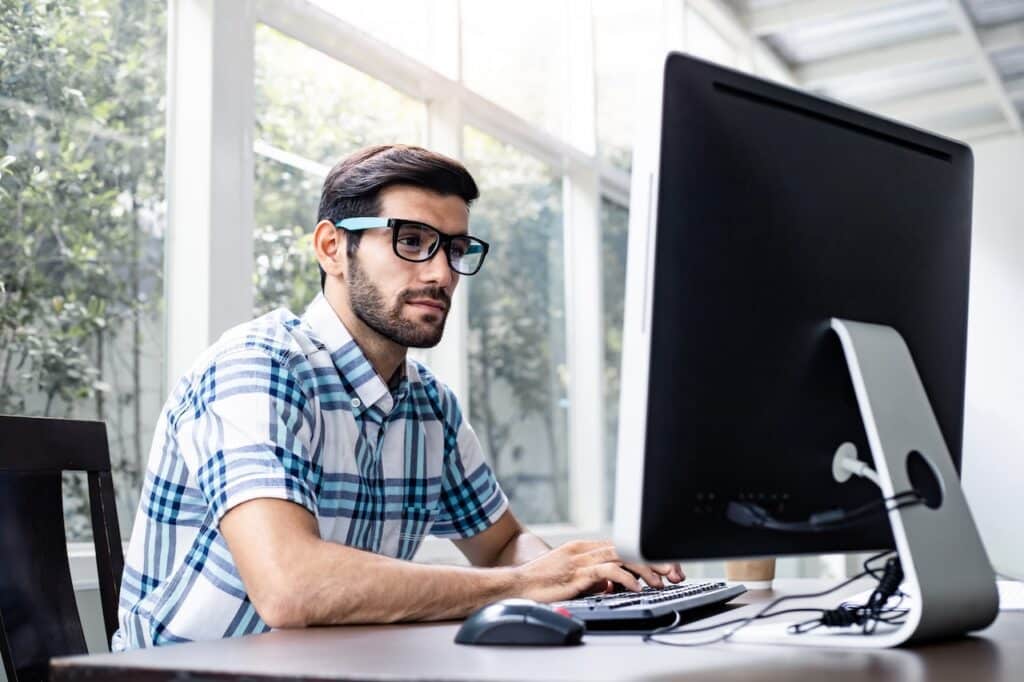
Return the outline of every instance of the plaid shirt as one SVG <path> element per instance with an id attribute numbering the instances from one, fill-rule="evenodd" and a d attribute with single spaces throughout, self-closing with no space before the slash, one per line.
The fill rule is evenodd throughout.
<path id="1" fill-rule="evenodd" d="M 316 516 L 322 539 L 402 559 L 412 559 L 425 534 L 462 539 L 485 530 L 503 514 L 509 504 L 483 457 L 478 439 L 462 415 L 455 395 L 423 366 L 407 359 L 404 378 L 393 392 L 377 374 L 323 296 L 316 297 L 301 320 L 282 308 L 225 333 L 178 383 L 158 422 L 124 571 L 119 608 L 119 628 L 111 645 L 116 650 L 203 639 L 230 637 L 269 630 L 250 601 L 218 524 L 223 515 L 240 503 L 257 498 L 276 498 L 300 504 Z"/>

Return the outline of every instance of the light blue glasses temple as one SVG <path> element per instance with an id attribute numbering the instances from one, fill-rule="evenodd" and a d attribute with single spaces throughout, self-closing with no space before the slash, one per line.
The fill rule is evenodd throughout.
<path id="1" fill-rule="evenodd" d="M 389 227 L 387 218 L 373 217 L 357 217 L 353 218 L 347 218 L 335 223 L 336 227 L 352 231 L 359 231 L 368 229 Z"/>
<path id="2" fill-rule="evenodd" d="M 377 217 L 356 217 L 354 218 L 347 218 L 335 223 L 335 226 L 350 231 L 360 231 L 368 229 L 383 228 L 389 227 L 389 219 Z M 479 253 L 484 249 L 480 244 L 471 243 L 465 255 L 474 255 Z"/>

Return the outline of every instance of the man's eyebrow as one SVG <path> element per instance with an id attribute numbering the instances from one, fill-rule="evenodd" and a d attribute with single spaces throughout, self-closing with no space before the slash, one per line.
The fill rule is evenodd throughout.
<path id="1" fill-rule="evenodd" d="M 450 232 L 452 233 L 447 232 L 443 229 L 432 223 L 427 222 L 423 223 L 426 224 L 441 232 L 450 236 L 470 236 L 470 230 L 468 226 L 463 230 L 461 231 Z"/>

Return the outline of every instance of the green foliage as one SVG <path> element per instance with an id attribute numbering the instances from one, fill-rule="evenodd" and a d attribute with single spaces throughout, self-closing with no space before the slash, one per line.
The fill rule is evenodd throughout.
<path id="1" fill-rule="evenodd" d="M 129 399 L 138 394 L 138 385 L 111 386 L 104 365 L 116 341 L 126 337 L 138 344 L 140 318 L 153 312 L 160 302 L 163 184 L 164 4 L 108 0 L 41 0 L 0 3 L 0 408 L 1 412 L 106 418 L 110 394 Z M 115 467 L 132 477 L 125 483 L 136 489 L 142 455 L 136 422 L 133 445 L 117 447 L 124 439 L 113 436 Z"/>
<path id="2" fill-rule="evenodd" d="M 465 130 L 466 160 L 481 187 L 482 198 L 472 209 L 471 230 L 493 244 L 482 272 L 460 284 L 469 289 L 471 420 L 483 439 L 485 450 L 511 498 L 515 499 L 520 480 L 508 471 L 529 419 L 541 421 L 541 441 L 552 459 L 547 468 L 532 475 L 548 485 L 555 501 L 553 517 L 537 516 L 532 509 L 516 509 L 529 521 L 551 521 L 567 519 L 565 396 L 566 391 L 564 291 L 562 241 L 561 182 L 548 168 L 522 153 L 472 129 Z M 310 241 L 325 168 L 364 145 L 394 142 L 423 143 L 425 115 L 423 105 L 370 78 L 262 25 L 255 36 L 256 137 L 261 143 L 322 165 L 322 169 L 297 170 L 296 164 L 256 156 L 255 313 L 282 306 L 299 313 L 319 290 L 319 277 Z"/>
<path id="3" fill-rule="evenodd" d="M 539 519 L 529 510 L 517 510 L 530 521 L 558 521 L 567 519 L 565 414 L 563 407 L 567 386 L 565 358 L 565 314 L 562 241 L 562 181 L 540 162 L 471 128 L 464 133 L 467 162 L 480 184 L 481 198 L 471 211 L 471 230 L 493 245 L 481 273 L 465 281 L 469 294 L 471 420 L 483 438 L 493 466 L 511 498 L 516 494 L 517 481 L 504 474 L 513 430 L 521 429 L 526 419 L 533 417 L 543 423 L 546 448 L 551 458 L 549 470 L 535 473 L 549 482 L 555 503 L 553 516 Z M 511 409 L 503 403 L 501 393 L 510 391 L 514 404 Z"/>
<path id="4" fill-rule="evenodd" d="M 278 307 L 283 306 L 299 315 L 319 291 L 319 276 L 311 240 L 320 189 L 318 183 L 309 175 L 268 159 L 256 157 L 256 176 L 257 198 L 255 210 L 257 223 L 254 238 L 254 313 L 258 315 Z"/>
<path id="5" fill-rule="evenodd" d="M 614 481 L 617 445 L 619 399 L 621 388 L 621 360 L 623 345 L 624 308 L 628 237 L 628 209 L 607 200 L 602 200 L 601 209 L 602 245 L 602 283 L 604 339 L 604 387 L 606 480 Z M 612 518 L 614 497 L 609 495 L 607 499 L 606 518 Z"/>
<path id="6" fill-rule="evenodd" d="M 422 144 L 424 136 L 425 110 L 422 104 L 359 72 L 265 26 L 257 26 L 254 46 L 256 138 L 260 143 L 310 160 L 305 170 L 257 155 L 255 179 L 255 230 L 254 311 L 258 315 L 280 306 L 300 314 L 319 290 L 319 274 L 310 239 L 315 226 L 322 182 L 329 167 L 350 153 L 369 144 L 395 143 Z"/>
<path id="7" fill-rule="evenodd" d="M 165 33 L 164 4 L 126 0 L 0 0 L 0 411 L 108 419 L 128 406 L 135 420 L 110 437 L 120 499 L 132 511 L 141 483 L 144 429 L 139 406 L 141 357 L 148 350 L 142 323 L 161 318 Z M 553 516 L 543 519 L 523 510 L 529 521 L 566 519 L 565 330 L 560 179 L 536 160 L 473 130 L 466 130 L 466 155 L 484 194 L 473 210 L 472 227 L 494 246 L 482 273 L 469 280 L 471 417 L 500 476 L 508 470 L 527 424 L 540 424 L 537 437 L 551 457 L 549 468 L 536 472 L 556 499 Z M 258 314 L 282 304 L 299 313 L 320 288 L 310 240 L 325 169 L 362 145 L 391 142 L 424 143 L 426 119 L 424 105 L 266 27 L 257 26 L 255 39 L 256 133 L 254 308 Z M 78 481 L 71 535 L 86 536 L 82 483 Z M 518 479 L 511 473 L 502 480 L 514 498 Z M 128 379 L 113 370 L 116 363 L 130 368 Z"/>

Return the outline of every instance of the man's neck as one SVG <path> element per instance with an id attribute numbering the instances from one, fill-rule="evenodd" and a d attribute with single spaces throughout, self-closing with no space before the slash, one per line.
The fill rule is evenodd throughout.
<path id="1" fill-rule="evenodd" d="M 379 376 L 391 388 L 400 381 L 406 357 L 407 349 L 382 336 L 359 319 L 348 306 L 336 303 L 327 298 L 329 304 Z"/>

